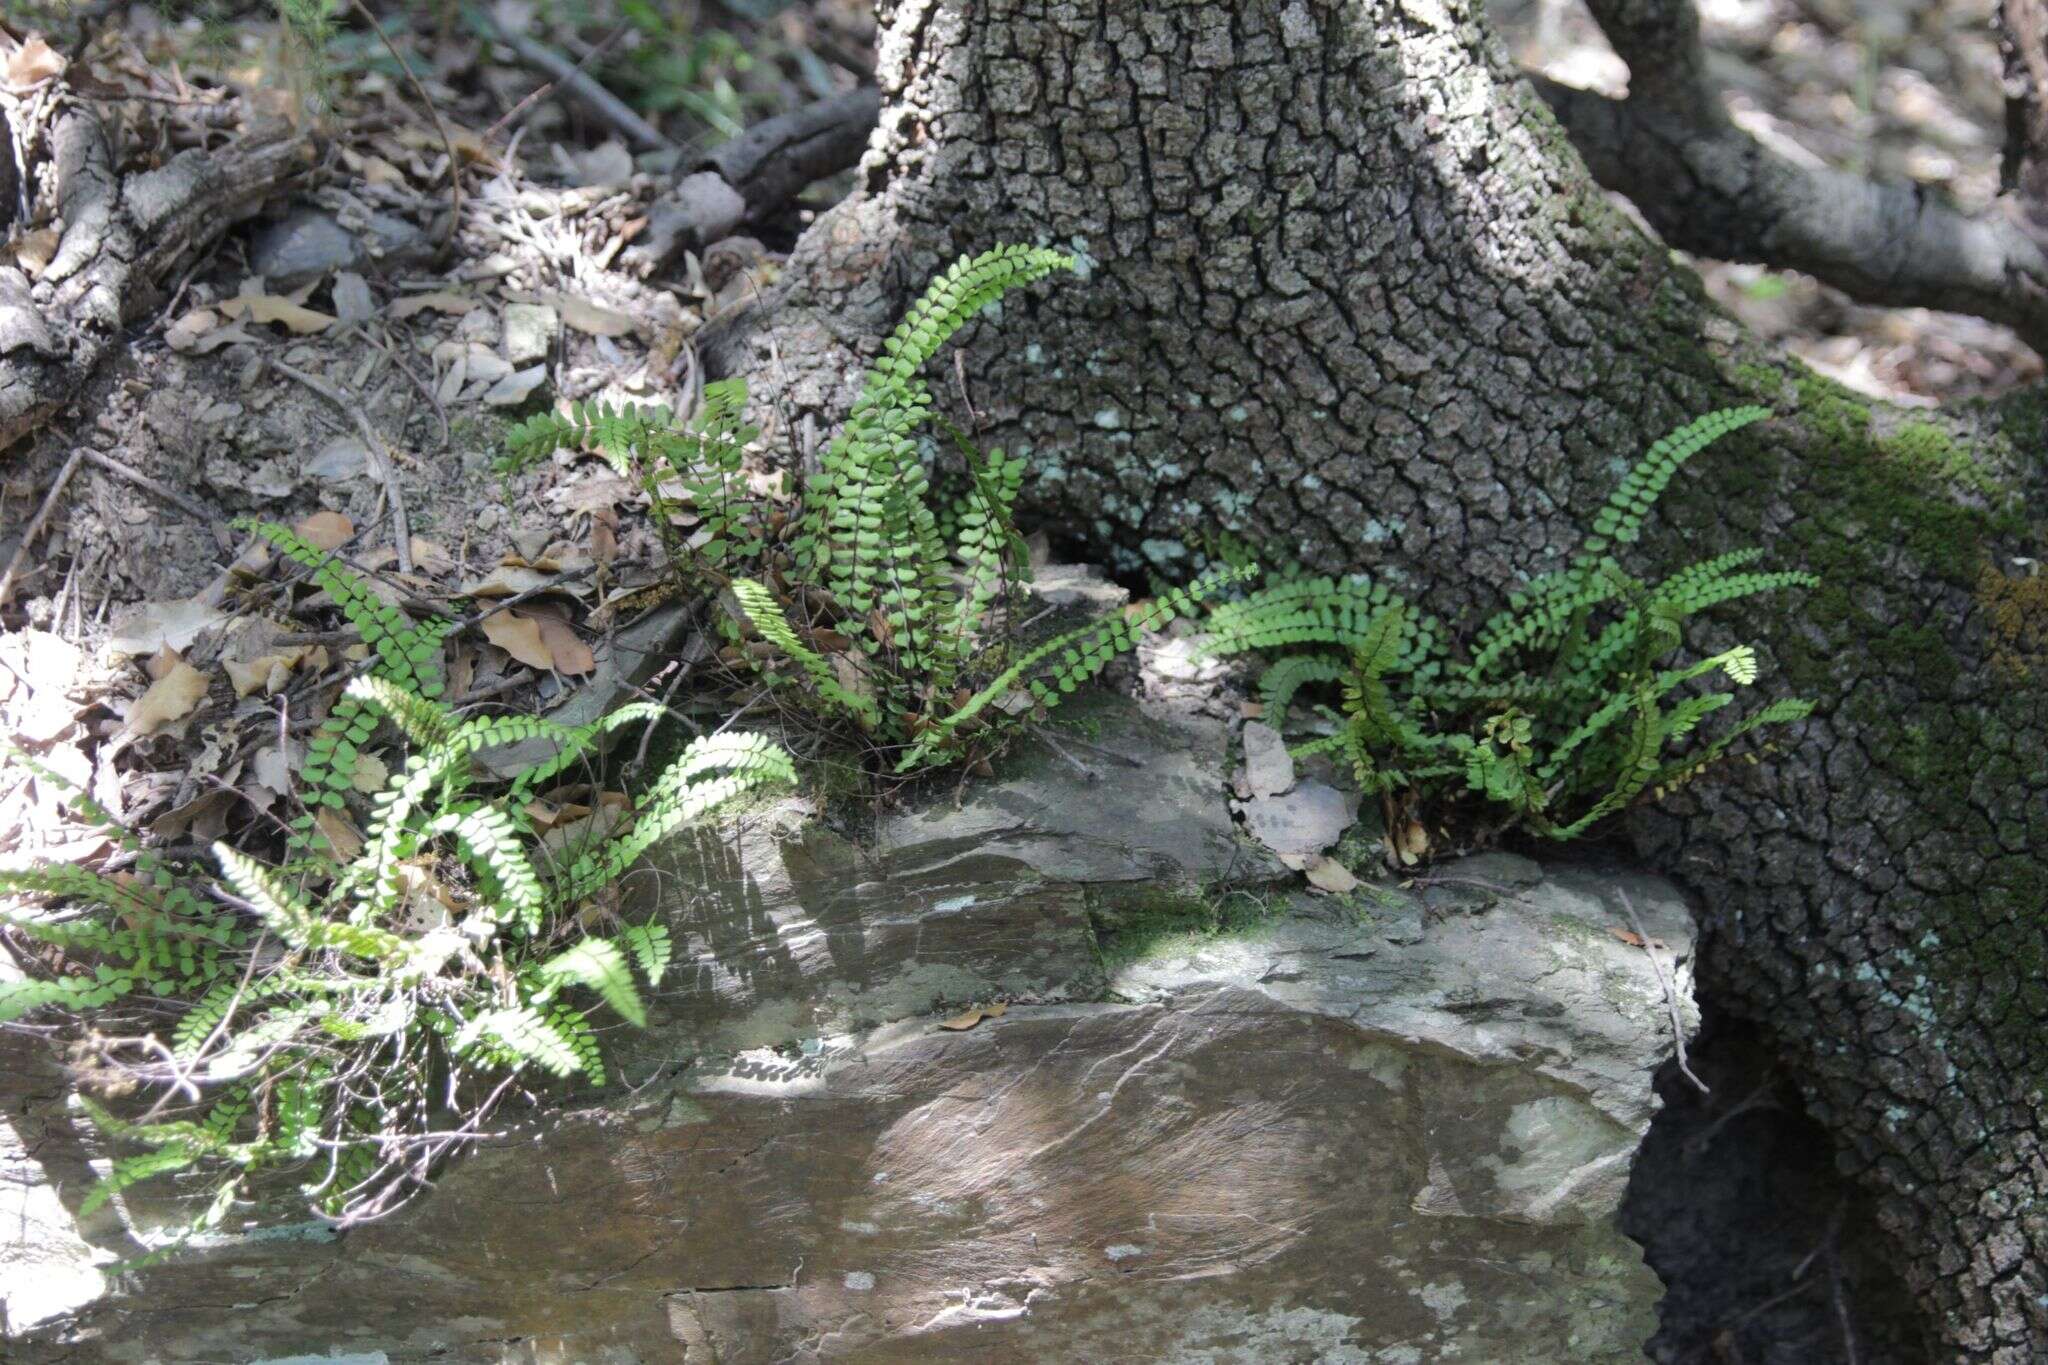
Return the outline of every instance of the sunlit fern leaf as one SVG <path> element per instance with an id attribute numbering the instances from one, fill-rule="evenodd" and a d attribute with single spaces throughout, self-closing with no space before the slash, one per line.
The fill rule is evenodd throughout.
<path id="1" fill-rule="evenodd" d="M 672 950 L 671 936 L 666 925 L 657 920 L 640 925 L 628 925 L 620 930 L 619 941 L 624 943 L 650 986 L 658 986 L 666 973 Z"/>
<path id="2" fill-rule="evenodd" d="M 617 943 L 600 939 L 584 939 L 534 968 L 534 980 L 551 987 L 573 982 L 595 991 L 616 1013 L 636 1027 L 646 1027 L 646 1010 L 623 953 Z"/>
<path id="3" fill-rule="evenodd" d="M 530 1006 L 491 1008 L 474 1015 L 454 1037 L 453 1048 L 459 1053 L 478 1048 L 500 1063 L 515 1067 L 531 1063 L 561 1078 L 584 1072 L 586 1058 L 571 1038 L 565 1036 L 551 1020 Z"/>
<path id="4" fill-rule="evenodd" d="M 26 979 L 0 982 L 0 1022 L 15 1020 L 42 1010 L 59 1010 L 75 1013 L 87 1013 L 99 1009 L 135 989 L 139 979 L 134 974 L 114 972 L 106 976 L 64 976 L 51 979 Z"/>
<path id="5" fill-rule="evenodd" d="M 453 623 L 439 617 L 417 623 L 370 590 L 362 578 L 343 565 L 335 554 L 310 544 L 287 526 L 246 517 L 235 520 L 235 526 L 263 537 L 293 561 L 310 570 L 313 581 L 325 591 L 377 656 L 380 675 L 429 699 L 438 697 L 444 689 L 440 643 Z"/>
<path id="6" fill-rule="evenodd" d="M 773 595 L 763 585 L 748 579 L 736 579 L 728 586 L 750 624 L 769 642 L 801 667 L 815 693 L 828 703 L 857 717 L 862 724 L 872 727 L 881 720 L 873 698 L 862 695 L 842 685 L 828 660 L 801 640 Z"/>
<path id="7" fill-rule="evenodd" d="M 106 1175 L 87 1189 L 78 1206 L 78 1216 L 83 1217 L 99 1209 L 118 1193 L 141 1181 L 190 1167 L 199 1159 L 201 1153 L 181 1143 L 172 1143 L 149 1152 L 115 1160 Z"/>
<path id="8" fill-rule="evenodd" d="M 429 834 L 453 836 L 466 863 L 478 879 L 480 909 L 496 922 L 516 922 L 528 935 L 539 932 L 549 897 L 522 842 L 520 832 L 504 810 L 484 802 L 463 802 L 450 807 L 427 826 Z"/>
<path id="9" fill-rule="evenodd" d="M 303 949 L 310 946 L 314 916 L 295 891 L 289 887 L 268 867 L 223 842 L 216 841 L 213 850 L 227 884 L 250 908 L 268 929 L 291 947 Z"/>
<path id="10" fill-rule="evenodd" d="M 748 793 L 772 787 L 794 785 L 797 776 L 787 753 L 763 735 L 729 733 L 695 739 L 637 802 L 631 827 L 602 846 L 578 854 L 558 883 L 557 899 L 571 906 L 617 878 L 655 842 L 683 824 L 709 814 L 719 806 Z"/>

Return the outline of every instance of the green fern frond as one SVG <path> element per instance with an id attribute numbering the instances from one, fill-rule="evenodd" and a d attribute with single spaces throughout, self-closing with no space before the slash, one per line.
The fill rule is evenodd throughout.
<path id="1" fill-rule="evenodd" d="M 530 1006 L 487 1009 L 470 1018 L 455 1036 L 451 1046 L 457 1055 L 478 1050 L 499 1064 L 515 1067 L 531 1064 L 562 1078 L 585 1072 L 588 1057 L 575 1038 L 565 1034 L 552 1019 Z"/>
<path id="2" fill-rule="evenodd" d="M 534 980 L 541 985 L 550 988 L 572 983 L 584 986 L 594 991 L 620 1016 L 636 1027 L 646 1027 L 646 1010 L 623 953 L 616 942 L 598 939 L 586 939 L 534 968 Z"/>
<path id="3" fill-rule="evenodd" d="M 429 835 L 451 835 L 478 881 L 479 909 L 496 924 L 517 923 L 529 935 L 538 933 L 550 899 L 532 861 L 523 847 L 519 828 L 502 808 L 486 803 L 470 801 L 453 804 L 426 826 Z"/>
<path id="4" fill-rule="evenodd" d="M 1260 677 L 1259 688 L 1267 723 L 1277 729 L 1283 728 L 1287 713 L 1295 696 L 1303 686 L 1341 681 L 1349 671 L 1349 664 L 1338 656 L 1323 654 L 1287 655 L 1267 668 Z"/>
<path id="5" fill-rule="evenodd" d="M 763 585 L 748 579 L 734 579 L 729 587 L 747 620 L 762 637 L 799 665 L 808 677 L 812 687 L 821 698 L 856 717 L 863 725 L 872 727 L 880 722 L 880 715 L 873 699 L 859 694 L 842 685 L 827 660 L 801 640 L 774 597 Z"/>
<path id="6" fill-rule="evenodd" d="M 1008 244 L 971 257 L 964 255 L 933 282 L 883 345 L 883 357 L 874 365 L 870 375 L 900 381 L 911 379 L 950 337 L 982 310 L 1009 291 L 1038 280 L 1056 270 L 1075 270 L 1076 262 L 1073 256 L 1045 248 Z"/>
<path id="7" fill-rule="evenodd" d="M 637 804 L 631 828 L 598 848 L 580 853 L 558 884 L 558 902 L 571 906 L 620 877 L 653 843 L 687 822 L 700 818 L 739 796 L 773 786 L 794 785 L 797 777 L 788 753 L 763 735 L 729 733 L 695 739 L 652 785 Z"/>
<path id="8" fill-rule="evenodd" d="M 670 934 L 666 925 L 658 921 L 651 921 L 642 925 L 627 925 L 620 931 L 619 941 L 624 943 L 650 986 L 659 986 L 669 964 L 672 947 Z"/>
<path id="9" fill-rule="evenodd" d="M 1744 406 L 1711 411 L 1659 439 L 1633 466 L 1594 520 L 1591 535 L 1580 546 L 1580 556 L 1597 556 L 1607 551 L 1610 544 L 1631 544 L 1639 539 L 1644 520 L 1678 469 L 1693 456 L 1726 435 L 1770 416 L 1769 409 L 1758 406 Z"/>
<path id="10" fill-rule="evenodd" d="M 1026 652 L 981 690 L 928 728 L 898 762 L 898 772 L 912 772 L 955 739 L 962 727 L 1021 684 L 1040 706 L 1050 707 L 1121 654 L 1133 648 L 1144 633 L 1167 624 L 1211 594 L 1256 574 L 1256 565 L 1244 568 L 1216 570 L 1180 589 L 1171 590 L 1129 614 L 1117 613 L 1057 636 Z M 1050 660 L 1052 666 L 1041 676 L 1035 676 Z"/>

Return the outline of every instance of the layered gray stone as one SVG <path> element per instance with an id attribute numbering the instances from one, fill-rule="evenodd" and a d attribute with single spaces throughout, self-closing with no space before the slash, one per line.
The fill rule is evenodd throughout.
<path id="1" fill-rule="evenodd" d="M 626 1085 L 458 1161 L 415 1208 L 329 1243 L 294 1235 L 229 1239 L 142 1274 L 132 1288 L 16 1345 L 18 1360 L 363 1359 L 665 1361 L 1101 1359 L 1406 1361 L 1637 1360 L 1660 1289 L 1612 1218 L 1622 1177 L 1651 1112 L 1650 1074 L 1671 1046 L 1667 1002 L 1644 949 L 1619 939 L 1621 888 L 1689 986 L 1690 920 L 1668 885 L 1635 875 L 1553 871 L 1501 856 L 1451 864 L 1429 886 L 1378 886 L 1352 904 L 1291 891 L 1228 822 L 1224 734 L 1118 704 L 1089 717 L 1095 781 L 1050 754 L 1023 753 L 1000 776 L 849 839 L 789 803 L 671 845 L 627 890 L 667 915 L 678 951 L 646 1032 L 606 1039 Z M 1195 907 L 1256 890 L 1271 910 L 1239 934 L 1141 932 L 1110 903 Z M 975 1002 L 1007 1006 L 968 1030 L 940 1025 Z M 101 1260 L 134 1247 L 96 1223 Z"/>

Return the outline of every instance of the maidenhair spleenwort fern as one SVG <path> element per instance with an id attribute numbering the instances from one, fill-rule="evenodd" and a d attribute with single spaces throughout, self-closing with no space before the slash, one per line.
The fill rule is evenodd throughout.
<path id="1" fill-rule="evenodd" d="M 721 592 L 736 634 L 727 661 L 757 670 L 815 721 L 840 724 L 883 766 L 900 774 L 967 760 L 994 748 L 1020 715 L 1050 706 L 1131 646 L 1146 627 L 1164 624 L 1219 588 L 1257 572 L 1249 563 L 1163 594 L 1154 602 L 1037 643 L 1012 640 L 1010 609 L 1028 562 L 1013 517 L 1026 463 L 995 448 L 985 452 L 938 414 L 920 371 L 964 325 L 1008 293 L 1075 264 L 1054 250 L 1013 245 L 962 258 L 935 280 L 882 345 L 842 426 L 825 447 L 796 509 L 772 508 L 747 495 L 741 456 L 759 433 L 739 423 L 748 393 L 741 379 L 707 384 L 702 409 L 687 427 L 662 408 L 578 407 L 529 419 L 510 435 L 506 467 L 516 467 L 565 445 L 593 449 L 642 483 L 677 568 L 695 586 Z M 950 449 L 965 489 L 949 498 L 934 492 L 930 462 L 939 449 Z M 686 539 L 671 528 L 677 521 L 694 523 Z"/>
<path id="2" fill-rule="evenodd" d="M 1803 719 L 1812 703 L 1782 698 L 1716 730 L 1704 745 L 1682 749 L 1702 722 L 1734 700 L 1729 692 L 1695 693 L 1690 686 L 1718 676 L 1739 687 L 1757 681 L 1757 659 L 1747 646 L 1729 649 L 1680 669 L 1661 669 L 1658 661 L 1682 647 L 1684 622 L 1709 608 L 1756 595 L 1818 584 L 1811 573 L 1753 571 L 1760 550 L 1739 550 L 1688 566 L 1656 584 L 1637 578 L 1620 565 L 1614 550 L 1638 542 L 1645 520 L 1678 468 L 1719 438 L 1768 416 L 1764 407 L 1743 407 L 1711 412 L 1660 440 L 1629 470 L 1564 568 L 1531 581 L 1453 651 L 1450 632 L 1388 588 L 1365 577 L 1292 579 L 1214 609 L 1206 647 L 1211 653 L 1280 652 L 1259 682 L 1269 724 L 1285 726 L 1292 703 L 1305 688 L 1341 688 L 1340 707 L 1326 713 L 1331 732 L 1294 750 L 1341 754 L 1364 790 L 1440 808 L 1474 798 L 1504 813 L 1495 828 L 1518 824 L 1553 839 L 1575 838 L 1645 794 L 1666 791 L 1694 778 L 1750 733 Z"/>
<path id="3" fill-rule="evenodd" d="M 111 834 L 133 865 L 115 876 L 69 865 L 0 872 L 0 923 L 44 970 L 0 985 L 0 1022 L 30 1015 L 70 1015 L 87 1024 L 103 1053 L 122 1057 L 120 1090 L 139 1084 L 160 1102 L 148 1120 L 123 1119 L 89 1101 L 83 1112 L 129 1154 L 87 1198 L 89 1207 L 142 1180 L 199 1167 L 218 1182 L 191 1230 L 213 1228 L 236 1206 L 252 1173 L 283 1166 L 305 1171 L 304 1193 L 317 1213 L 345 1224 L 381 1214 L 422 1188 L 434 1161 L 466 1145 L 495 1105 L 526 1077 L 604 1079 L 593 1001 L 635 1026 L 647 1019 L 643 987 L 660 983 L 672 946 L 662 923 L 625 924 L 596 899 L 659 837 L 749 791 L 795 781 L 789 756 L 762 736 L 732 733 L 694 741 L 638 801 L 624 824 L 552 854 L 533 823 L 540 788 L 612 728 L 650 719 L 658 707 L 633 705 L 578 729 L 526 717 L 465 717 L 388 676 L 410 666 L 415 684 L 429 666 L 417 636 L 366 607 L 343 609 L 376 621 L 405 663 L 348 685 L 351 736 L 387 721 L 405 733 L 412 755 L 375 799 L 361 852 L 346 864 L 316 857 L 281 869 L 217 843 L 213 869 L 171 864 L 148 851 L 82 792 L 71 792 L 75 808 Z M 538 737 L 554 743 L 554 757 L 514 778 L 480 787 L 478 751 Z M 13 755 L 45 782 L 62 782 L 23 755 Z M 356 601 L 343 570 L 337 602 Z"/>

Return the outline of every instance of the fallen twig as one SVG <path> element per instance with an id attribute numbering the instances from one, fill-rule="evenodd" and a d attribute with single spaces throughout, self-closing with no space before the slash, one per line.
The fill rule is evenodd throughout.
<path id="1" fill-rule="evenodd" d="M 204 523 L 210 524 L 219 519 L 217 513 L 165 484 L 136 470 L 123 462 L 99 452 L 84 448 L 81 453 L 86 461 L 107 472 L 116 475 L 161 498 Z"/>
<path id="2" fill-rule="evenodd" d="M 1101 780 L 1100 774 L 1082 762 L 1063 747 L 1048 728 L 1043 726 L 1031 726 L 1031 730 L 1051 748 L 1053 752 L 1075 769 L 1088 782 L 1093 783 Z"/>
<path id="3" fill-rule="evenodd" d="M 582 63 L 573 63 L 551 49 L 527 37 L 506 30 L 477 15 L 472 19 L 487 37 L 510 48 L 522 63 L 538 70 L 576 99 L 586 110 L 644 151 L 671 150 L 674 144 L 585 71 Z"/>
<path id="4" fill-rule="evenodd" d="M 385 490 L 392 518 L 398 568 L 402 573 L 411 574 L 414 569 L 411 553 L 409 521 L 391 447 L 375 431 L 357 405 L 352 404 L 335 388 L 324 380 L 295 368 L 275 358 L 266 358 L 266 364 L 280 373 L 299 382 L 342 411 L 356 426 L 377 466 L 377 473 Z"/>
<path id="5" fill-rule="evenodd" d="M 545 97 L 562 83 L 560 79 L 550 79 L 522 98 L 509 110 L 484 131 L 480 140 L 488 143 L 507 126 L 517 119 L 532 105 Z M 621 24 L 576 63 L 573 71 L 581 73 L 599 58 L 622 36 L 628 31 L 630 24 Z"/>
<path id="6" fill-rule="evenodd" d="M 1667 974 L 1657 954 L 1654 941 L 1647 933 L 1633 906 L 1625 888 L 1617 886 L 1616 890 L 1632 927 L 1649 959 L 1664 993 L 1674 1033 L 1675 1055 L 1679 1071 L 1703 1094 L 1711 1094 L 1710 1088 L 1690 1069 L 1686 1051 L 1685 1031 L 1675 983 Z"/>
<path id="7" fill-rule="evenodd" d="M 447 156 L 451 191 L 449 218 L 440 235 L 436 253 L 444 255 L 452 244 L 460 221 L 462 202 L 461 167 L 452 136 L 440 112 L 413 71 L 410 64 L 398 49 L 363 0 L 351 0 L 352 8 L 367 22 L 399 67 L 421 103 L 433 120 Z"/>
<path id="8" fill-rule="evenodd" d="M 10 598 L 18 572 L 32 544 L 39 538 L 73 475 L 86 454 L 85 448 L 81 447 L 74 451 L 61 468 L 42 504 L 24 531 L 21 541 L 11 557 L 4 573 L 0 573 L 0 605 L 4 605 Z"/>

